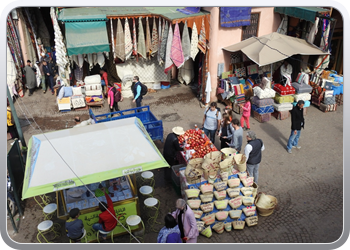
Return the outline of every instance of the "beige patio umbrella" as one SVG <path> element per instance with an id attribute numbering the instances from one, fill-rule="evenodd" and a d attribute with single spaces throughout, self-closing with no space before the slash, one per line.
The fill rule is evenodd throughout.
<path id="1" fill-rule="evenodd" d="M 223 48 L 225 50 L 231 52 L 241 51 L 248 57 L 253 61 L 260 66 L 271 64 L 285 59 L 293 55 L 299 54 L 302 55 L 326 55 L 330 53 L 323 51 L 315 45 L 309 43 L 303 39 L 292 37 L 275 32 L 259 37 L 252 37 L 240 42 Z"/>

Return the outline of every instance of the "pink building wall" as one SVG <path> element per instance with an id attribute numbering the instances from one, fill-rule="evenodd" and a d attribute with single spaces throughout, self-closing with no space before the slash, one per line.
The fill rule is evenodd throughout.
<path id="1" fill-rule="evenodd" d="M 219 63 L 225 63 L 225 71 L 228 71 L 230 60 L 229 52 L 222 50 L 222 48 L 239 42 L 241 41 L 242 31 L 242 27 L 237 27 L 231 28 L 221 27 L 220 22 L 220 7 L 204 7 L 203 9 L 210 12 L 210 37 L 209 46 L 210 50 L 209 57 L 209 70 L 211 78 L 211 85 L 212 89 L 211 94 L 211 101 L 216 101 L 217 99 L 216 95 L 217 81 L 217 68 Z M 251 13 L 260 13 L 259 19 L 258 36 L 265 35 L 276 31 L 281 21 L 280 15 L 278 13 L 274 13 L 274 7 L 253 7 Z"/>

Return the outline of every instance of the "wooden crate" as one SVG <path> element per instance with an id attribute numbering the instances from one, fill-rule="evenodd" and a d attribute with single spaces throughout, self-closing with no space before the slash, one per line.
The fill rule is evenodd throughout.
<path id="1" fill-rule="evenodd" d="M 267 122 L 270 121 L 271 117 L 271 113 L 260 115 L 258 112 L 254 111 L 253 110 L 253 115 L 254 119 L 255 119 L 261 123 Z"/>
<path id="2" fill-rule="evenodd" d="M 281 120 L 287 119 L 290 115 L 290 111 L 289 110 L 283 111 L 276 111 L 276 110 L 272 113 L 270 114 L 276 118 L 276 119 Z"/>

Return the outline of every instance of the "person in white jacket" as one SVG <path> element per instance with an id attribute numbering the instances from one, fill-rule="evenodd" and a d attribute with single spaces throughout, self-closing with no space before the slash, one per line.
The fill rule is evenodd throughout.
<path id="1" fill-rule="evenodd" d="M 291 86 L 292 80 L 291 76 L 293 71 L 293 69 L 291 65 L 285 60 L 281 66 L 280 69 L 281 78 L 284 77 L 286 78 L 286 84 L 284 85 L 288 85 Z"/>

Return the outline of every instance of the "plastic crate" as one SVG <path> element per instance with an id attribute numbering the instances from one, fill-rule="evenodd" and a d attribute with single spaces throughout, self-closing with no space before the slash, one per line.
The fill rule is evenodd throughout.
<path id="1" fill-rule="evenodd" d="M 180 176 L 176 174 L 181 170 L 186 168 L 186 165 L 184 164 L 178 164 L 180 165 L 175 165 L 171 167 L 172 169 L 171 176 L 172 180 L 176 183 L 176 185 L 180 186 Z"/>

